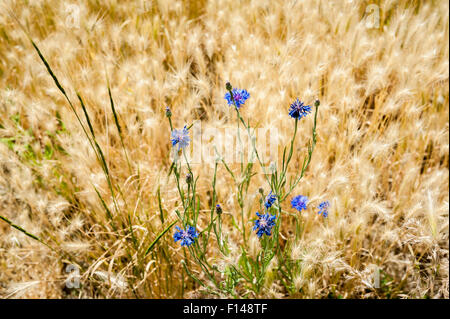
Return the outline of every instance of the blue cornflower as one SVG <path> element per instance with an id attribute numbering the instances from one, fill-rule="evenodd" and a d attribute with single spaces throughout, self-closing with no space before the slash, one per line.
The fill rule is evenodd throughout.
<path id="1" fill-rule="evenodd" d="M 273 203 L 276 201 L 277 197 L 277 196 L 270 191 L 270 192 L 267 196 L 265 200 L 265 204 L 264 204 L 267 210 L 268 209 L 273 205 Z"/>
<path id="2" fill-rule="evenodd" d="M 184 128 L 179 130 L 173 130 L 171 134 L 171 138 L 172 146 L 174 146 L 178 143 L 178 151 L 180 148 L 184 148 L 189 145 L 190 139 L 188 130 L 185 125 Z"/>
<path id="3" fill-rule="evenodd" d="M 307 114 L 311 112 L 311 107 L 310 105 L 306 105 L 297 98 L 290 106 L 289 110 L 289 114 L 292 118 L 301 119 L 302 117 L 306 117 Z"/>
<path id="4" fill-rule="evenodd" d="M 291 206 L 301 212 L 301 210 L 306 210 L 307 208 L 308 197 L 302 195 L 298 195 L 291 200 Z"/>
<path id="5" fill-rule="evenodd" d="M 180 227 L 176 226 L 177 231 L 179 232 L 175 232 L 174 237 L 175 242 L 177 242 L 181 239 L 181 246 L 189 246 L 194 243 L 196 237 L 197 239 L 198 235 L 198 234 L 194 227 L 190 226 L 185 230 L 181 229 Z"/>
<path id="6" fill-rule="evenodd" d="M 229 105 L 233 105 L 238 109 L 241 107 L 250 96 L 250 95 L 245 89 L 241 89 L 233 88 L 232 91 L 235 103 L 233 103 L 233 99 L 228 91 L 225 95 L 225 99 L 227 100 L 228 104 Z"/>
<path id="7" fill-rule="evenodd" d="M 268 236 L 271 236 L 271 230 L 275 225 L 275 223 L 276 215 L 264 214 L 262 215 L 258 213 L 260 212 L 256 212 L 256 215 L 260 218 L 257 220 L 255 220 L 255 225 L 253 229 L 253 230 L 257 230 L 257 236 L 261 238 L 264 233 Z"/>
<path id="8" fill-rule="evenodd" d="M 329 201 L 323 201 L 325 202 L 321 202 L 317 208 L 319 209 L 318 215 L 322 214 L 325 219 L 328 215 L 328 209 L 330 205 Z"/>

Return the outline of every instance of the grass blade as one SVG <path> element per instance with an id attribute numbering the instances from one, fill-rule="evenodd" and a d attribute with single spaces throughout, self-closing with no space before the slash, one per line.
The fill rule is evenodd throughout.
<path id="1" fill-rule="evenodd" d="M 27 236 L 43 244 L 52 250 L 55 250 L 37 236 L 30 233 L 21 227 L 15 224 L 4 216 L 0 215 L 0 219 L 4 221 L 10 225 L 12 227 L 18 230 L 23 233 Z"/>
<path id="2" fill-rule="evenodd" d="M 129 170 L 131 176 L 132 172 L 131 164 L 128 157 L 128 156 L 123 139 L 121 126 L 120 125 L 118 120 L 118 116 L 115 109 L 115 105 L 113 100 L 111 91 L 109 83 L 109 80 L 107 80 L 108 96 L 109 94 L 110 103 L 114 119 L 114 121 L 118 131 L 120 141 L 125 155 Z"/>
<path id="3" fill-rule="evenodd" d="M 169 231 L 171 227 L 173 227 L 177 221 L 178 220 L 175 220 L 164 229 L 156 238 L 150 245 L 147 249 L 144 255 L 145 257 L 151 251 L 156 244 L 161 238 L 163 235 Z"/>

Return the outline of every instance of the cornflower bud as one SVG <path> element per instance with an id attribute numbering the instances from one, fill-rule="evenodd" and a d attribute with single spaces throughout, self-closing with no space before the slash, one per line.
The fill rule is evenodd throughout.
<path id="1" fill-rule="evenodd" d="M 165 112 L 167 117 L 170 118 L 172 115 L 172 113 L 169 107 L 167 106 L 166 105 Z"/>

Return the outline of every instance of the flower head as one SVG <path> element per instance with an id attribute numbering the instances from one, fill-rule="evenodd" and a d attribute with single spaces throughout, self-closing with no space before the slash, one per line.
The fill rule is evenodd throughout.
<path id="1" fill-rule="evenodd" d="M 222 214 L 222 209 L 219 203 L 218 205 L 217 203 L 216 208 L 216 212 L 218 215 Z"/>
<path id="2" fill-rule="evenodd" d="M 198 234 L 194 227 L 190 226 L 185 230 L 181 229 L 180 227 L 176 226 L 177 232 L 176 231 L 173 237 L 174 237 L 175 242 L 177 242 L 181 240 L 181 246 L 189 246 L 195 242 L 195 238 L 197 238 Z"/>
<path id="3" fill-rule="evenodd" d="M 178 144 L 178 151 L 180 148 L 184 148 L 189 145 L 190 139 L 188 130 L 185 125 L 184 128 L 179 130 L 173 130 L 171 134 L 171 138 L 172 146 L 174 146 Z"/>
<path id="4" fill-rule="evenodd" d="M 301 210 L 306 210 L 307 208 L 308 197 L 302 195 L 298 195 L 291 200 L 291 206 L 301 212 Z"/>
<path id="5" fill-rule="evenodd" d="M 257 211 L 256 214 L 259 218 L 260 219 L 255 220 L 255 225 L 253 229 L 257 231 L 257 236 L 260 237 L 264 234 L 268 235 L 266 236 L 271 236 L 271 230 L 275 225 L 275 223 L 276 215 L 264 214 L 260 215 Z"/>
<path id="6" fill-rule="evenodd" d="M 330 205 L 329 201 L 323 201 L 325 202 L 321 202 L 317 208 L 319 209 L 318 215 L 322 214 L 322 216 L 326 218 L 328 215 L 328 209 Z"/>
<path id="7" fill-rule="evenodd" d="M 265 204 L 264 204 L 267 210 L 268 209 L 273 205 L 273 203 L 276 201 L 277 197 L 277 196 L 270 191 L 270 192 L 267 196 L 265 200 Z"/>
<path id="8" fill-rule="evenodd" d="M 241 89 L 233 88 L 231 91 L 233 95 L 233 97 L 232 98 L 229 91 L 225 95 L 225 99 L 227 100 L 228 104 L 229 105 L 233 105 L 238 109 L 241 107 L 250 96 L 250 95 L 245 89 Z M 233 100 L 234 97 L 234 102 Z"/>
<path id="9" fill-rule="evenodd" d="M 306 105 L 297 98 L 290 106 L 289 110 L 289 114 L 292 118 L 301 119 L 302 117 L 306 117 L 307 114 L 311 112 L 311 107 L 310 105 Z"/>

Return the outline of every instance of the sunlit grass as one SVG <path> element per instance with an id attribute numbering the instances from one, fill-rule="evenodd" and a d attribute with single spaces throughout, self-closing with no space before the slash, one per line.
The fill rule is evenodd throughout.
<path id="1" fill-rule="evenodd" d="M 277 127 L 281 161 L 283 146 L 290 143 L 294 126 L 287 116 L 290 103 L 298 97 L 311 104 L 317 97 L 321 102 L 317 125 L 317 142 L 307 171 L 282 208 L 293 215 L 284 217 L 278 242 L 298 264 L 289 283 L 280 279 L 277 272 L 284 267 L 275 257 L 268 267 L 261 289 L 257 293 L 238 286 L 238 297 L 351 298 L 448 297 L 449 78 L 448 5 L 447 1 L 377 1 L 380 11 L 379 28 L 368 28 L 366 17 L 367 1 L 111 1 L 107 2 L 38 0 L 30 2 L 5 0 L 0 7 L 0 297 L 94 297 L 183 298 L 212 296 L 199 282 L 211 284 L 190 255 L 173 240 L 176 211 L 182 206 L 171 170 L 170 149 L 170 126 L 164 108 L 170 105 L 174 129 L 198 120 L 215 128 L 233 125 L 237 115 L 224 98 L 226 81 L 248 90 L 251 96 L 239 113 L 255 127 Z M 254 214 L 259 208 L 259 187 L 266 184 L 263 174 L 254 175 L 242 207 L 236 198 L 235 182 L 228 169 L 237 174 L 240 165 L 218 165 L 214 192 L 211 184 L 215 165 L 192 165 L 197 184 L 200 230 L 206 227 L 214 202 L 222 205 L 223 232 L 229 236 L 231 254 L 224 256 L 212 238 L 206 258 L 220 269 L 238 263 L 241 219 L 247 226 L 248 256 L 255 257 L 261 249 L 261 242 L 252 230 Z M 294 176 L 301 170 L 314 122 L 310 119 L 300 122 L 289 173 Z M 69 290 L 65 285 L 67 264 L 80 268 L 81 288 Z M 311 204 L 306 212 L 298 213 L 288 203 L 296 193 L 309 196 Z M 331 204 L 327 220 L 318 215 L 314 207 L 327 198 Z M 373 288 L 375 273 L 379 272 L 380 288 Z M 41 51 L 40 58 L 27 33 Z M 262 173 L 258 163 L 253 170 Z"/>

